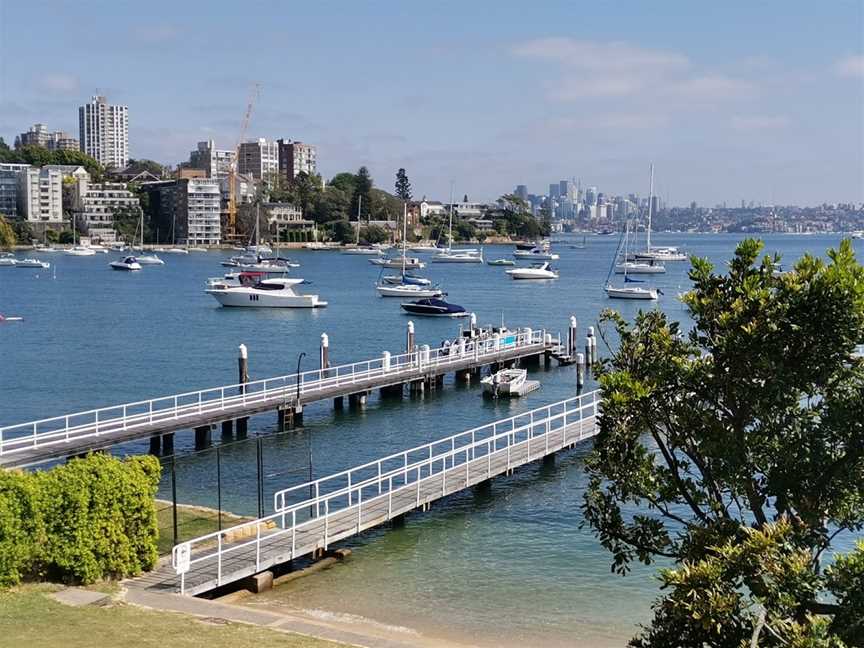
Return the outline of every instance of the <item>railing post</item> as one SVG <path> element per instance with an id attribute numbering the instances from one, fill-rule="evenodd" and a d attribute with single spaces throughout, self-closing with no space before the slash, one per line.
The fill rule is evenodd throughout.
<path id="1" fill-rule="evenodd" d="M 95 432 L 98 437 L 99 434 L 99 410 L 95 410 Z"/>
<path id="2" fill-rule="evenodd" d="M 380 495 L 382 492 L 382 484 L 381 480 L 382 472 L 381 462 L 380 459 L 377 463 L 378 473 L 378 494 Z"/>
<path id="3" fill-rule="evenodd" d="M 320 502 L 319 483 L 317 480 L 315 483 L 315 498 L 316 518 L 320 517 Z"/>
<path id="4" fill-rule="evenodd" d="M 177 419 L 178 417 L 178 396 L 174 395 L 174 418 Z"/>
<path id="5" fill-rule="evenodd" d="M 149 423 L 151 423 L 152 425 L 153 419 L 153 403 L 152 398 L 149 402 Z M 67 417 L 67 432 L 68 430 L 68 415 Z"/>
<path id="6" fill-rule="evenodd" d="M 324 541 L 324 549 L 326 550 L 329 544 L 328 540 L 329 528 L 329 498 L 325 502 L 325 518 Z"/>
<path id="7" fill-rule="evenodd" d="M 296 508 L 292 512 L 292 533 L 291 556 L 293 560 L 296 550 Z"/>
<path id="8" fill-rule="evenodd" d="M 222 533 L 219 533 L 217 537 L 218 543 L 217 556 L 217 585 L 221 585 L 222 565 Z"/>
<path id="9" fill-rule="evenodd" d="M 359 534 L 361 530 L 362 502 L 362 486 L 358 491 L 358 504 L 357 527 L 357 531 Z"/>
<path id="10" fill-rule="evenodd" d="M 388 497 L 388 519 L 392 518 L 392 474 L 389 478 Z"/>
<path id="11" fill-rule="evenodd" d="M 352 495 L 351 488 L 352 484 L 351 473 L 349 470 L 347 477 L 348 477 L 348 506 L 352 506 Z"/>

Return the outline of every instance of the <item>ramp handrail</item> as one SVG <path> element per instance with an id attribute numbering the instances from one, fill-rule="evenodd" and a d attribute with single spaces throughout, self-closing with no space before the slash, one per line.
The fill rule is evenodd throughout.
<path id="1" fill-rule="evenodd" d="M 421 484 L 441 474 L 463 465 L 468 469 L 470 462 L 489 456 L 490 477 L 492 456 L 507 449 L 507 469 L 511 468 L 510 449 L 528 442 L 530 456 L 531 443 L 545 437 L 548 449 L 548 434 L 564 430 L 565 446 L 568 426 L 591 419 L 598 413 L 599 391 L 593 391 L 474 428 L 319 479 L 278 491 L 274 495 L 275 512 L 261 518 L 179 543 L 172 549 L 172 565 L 181 579 L 181 593 L 185 588 L 185 574 L 198 564 L 216 560 L 217 585 L 222 583 L 224 557 L 231 554 L 234 567 L 240 559 L 236 553 L 255 545 L 255 569 L 259 571 L 262 539 L 270 541 L 281 536 L 290 536 L 292 558 L 296 544 L 297 529 L 316 522 L 321 518 L 325 518 L 324 543 L 326 549 L 327 540 L 326 521 L 333 514 L 357 507 L 357 529 L 361 531 L 362 505 L 388 498 L 388 519 L 392 508 L 392 492 L 408 486 L 417 486 L 418 506 Z M 223 543 L 226 537 L 254 527 L 255 536 L 244 542 Z M 288 494 L 311 489 L 316 494 L 300 501 L 288 503 Z M 374 468 L 373 475 L 353 481 L 351 475 Z M 322 493 L 322 486 L 335 481 L 333 490 Z M 389 468 L 385 465 L 392 460 L 399 460 L 401 465 Z M 584 438 L 581 424 L 577 440 Z M 411 461 L 412 454 L 423 456 Z"/>
<path id="2" fill-rule="evenodd" d="M 300 398 L 328 388 L 367 381 L 378 376 L 398 378 L 399 374 L 419 370 L 442 368 L 464 361 L 467 357 L 482 358 L 505 350 L 554 343 L 547 340 L 546 331 L 525 328 L 505 338 L 485 338 L 478 340 L 463 340 L 449 347 L 431 349 L 425 346 L 411 352 L 390 356 L 386 355 L 358 362 L 274 377 L 83 411 L 17 424 L 0 427 L 0 456 L 43 446 L 65 443 L 71 440 L 129 430 L 172 419 L 179 419 L 252 406 L 281 399 L 288 405 L 293 404 L 299 390 Z"/>

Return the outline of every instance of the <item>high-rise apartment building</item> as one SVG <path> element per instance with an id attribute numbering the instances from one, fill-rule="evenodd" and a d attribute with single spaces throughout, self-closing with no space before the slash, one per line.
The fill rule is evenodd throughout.
<path id="1" fill-rule="evenodd" d="M 176 243 L 191 245 L 218 245 L 221 241 L 221 229 L 220 214 L 221 200 L 220 183 L 218 179 L 187 178 L 175 180 L 145 183 L 140 186 L 149 194 L 149 217 L 154 226 L 165 232 L 172 232 L 172 238 Z"/>
<path id="2" fill-rule="evenodd" d="M 553 198 L 558 198 L 560 195 L 560 187 L 559 183 L 553 183 L 549 185 L 549 191 L 548 195 Z"/>
<path id="3" fill-rule="evenodd" d="M 36 123 L 26 132 L 22 133 L 15 138 L 15 146 L 16 149 L 26 146 L 34 145 L 44 147 L 50 150 L 79 150 L 79 141 L 64 131 L 51 131 L 43 124 Z"/>
<path id="4" fill-rule="evenodd" d="M 528 191 L 526 185 L 521 184 L 517 185 L 514 191 L 514 195 L 515 195 L 525 201 L 529 200 L 528 199 Z"/>
<path id="5" fill-rule="evenodd" d="M 58 169 L 47 167 L 40 168 L 32 167 L 18 173 L 18 193 L 17 197 L 19 217 L 33 223 L 48 223 L 55 224 L 63 222 L 62 187 L 63 172 Z"/>
<path id="6" fill-rule="evenodd" d="M 128 164 L 129 159 L 128 140 L 128 106 L 110 105 L 104 96 L 94 95 L 89 104 L 79 107 L 79 124 L 80 150 L 94 158 L 106 167 L 123 170 Z"/>
<path id="7" fill-rule="evenodd" d="M 29 164 L 17 163 L 0 163 L 0 214 L 11 219 L 16 219 L 19 215 L 18 199 L 19 187 L 19 176 L 24 172 L 31 168 Z"/>
<path id="8" fill-rule="evenodd" d="M 240 174 L 252 176 L 257 182 L 279 172 L 279 143 L 269 141 L 264 138 L 259 138 L 258 140 L 241 143 L 239 151 L 238 170 Z"/>
<path id="9" fill-rule="evenodd" d="M 189 167 L 205 171 L 206 177 L 219 179 L 228 177 L 235 153 L 230 150 L 221 150 L 216 148 L 214 140 L 209 140 L 205 142 L 198 142 L 196 150 L 190 152 L 190 156 Z"/>
<path id="10" fill-rule="evenodd" d="M 290 182 L 302 172 L 310 175 L 317 172 L 317 154 L 315 146 L 296 141 L 280 139 L 276 141 L 278 146 L 278 163 L 279 173 L 282 178 Z"/>

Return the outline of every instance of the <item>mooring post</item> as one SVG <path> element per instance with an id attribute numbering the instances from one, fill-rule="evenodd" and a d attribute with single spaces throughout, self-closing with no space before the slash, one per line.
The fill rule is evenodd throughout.
<path id="1" fill-rule="evenodd" d="M 590 345 L 590 354 L 587 359 L 588 364 L 593 366 L 597 361 L 597 357 L 596 350 L 597 348 L 593 325 L 588 328 L 588 338 Z"/>
<path id="2" fill-rule="evenodd" d="M 576 354 L 578 346 L 577 337 L 577 320 L 575 316 L 571 316 L 569 322 L 567 345 L 566 353 L 571 358 Z"/>
<path id="3" fill-rule="evenodd" d="M 414 347 L 415 334 L 413 321 L 409 320 L 407 324 L 406 345 L 406 352 L 410 354 L 413 351 Z"/>
<path id="4" fill-rule="evenodd" d="M 329 336 L 325 333 L 321 333 L 320 352 L 320 367 L 322 374 L 322 379 L 325 370 L 329 367 Z"/>
<path id="5" fill-rule="evenodd" d="M 581 353 L 576 354 L 577 374 L 577 393 L 581 393 L 584 386 L 585 374 L 585 356 Z"/>
<path id="6" fill-rule="evenodd" d="M 200 450 L 209 447 L 211 444 L 211 426 L 209 425 L 199 426 L 195 428 L 195 449 Z"/>
<path id="7" fill-rule="evenodd" d="M 245 393 L 246 389 L 245 384 L 249 382 L 248 363 L 248 353 L 247 348 L 244 344 L 240 344 L 238 348 L 239 349 L 238 366 L 238 383 L 240 386 L 240 393 Z"/>

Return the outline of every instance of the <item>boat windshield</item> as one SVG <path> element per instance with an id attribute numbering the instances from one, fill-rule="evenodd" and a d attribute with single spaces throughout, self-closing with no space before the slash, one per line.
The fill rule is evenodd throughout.
<path id="1" fill-rule="evenodd" d="M 268 290 L 273 291 L 278 290 L 282 290 L 286 287 L 284 285 L 279 283 L 275 283 L 259 282 L 252 287 L 258 290 Z"/>

